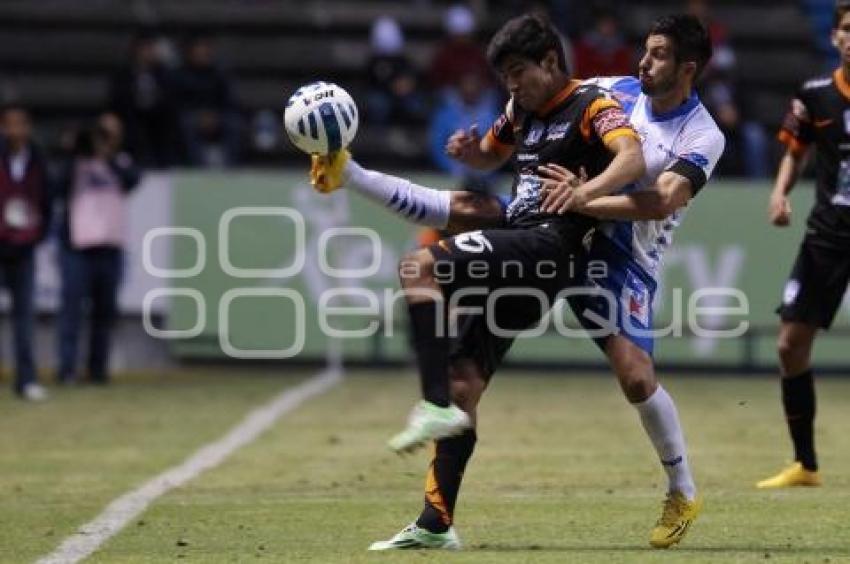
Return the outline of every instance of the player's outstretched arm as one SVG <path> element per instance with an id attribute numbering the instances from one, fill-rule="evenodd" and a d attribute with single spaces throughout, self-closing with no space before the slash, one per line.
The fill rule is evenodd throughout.
<path id="1" fill-rule="evenodd" d="M 789 148 L 781 160 L 778 170 L 773 190 L 770 197 L 768 211 L 769 221 L 776 226 L 786 226 L 791 224 L 791 208 L 788 196 L 793 189 L 809 158 L 809 151 L 796 152 Z"/>

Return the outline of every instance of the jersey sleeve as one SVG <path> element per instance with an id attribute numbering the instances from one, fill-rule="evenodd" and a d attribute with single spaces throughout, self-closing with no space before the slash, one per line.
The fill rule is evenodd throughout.
<path id="1" fill-rule="evenodd" d="M 487 132 L 484 139 L 485 147 L 491 148 L 500 156 L 504 158 L 513 153 L 515 143 L 514 130 L 514 120 L 513 101 L 511 98 L 507 103 L 504 111 L 495 121 Z"/>
<path id="2" fill-rule="evenodd" d="M 609 77 L 607 76 L 599 76 L 586 79 L 582 81 L 582 84 L 596 86 L 606 90 L 614 90 L 614 86 L 619 82 L 630 77 L 616 76 Z"/>
<path id="3" fill-rule="evenodd" d="M 686 178 L 690 181 L 694 197 L 707 182 L 725 150 L 725 137 L 710 117 L 705 112 L 703 119 L 691 121 L 681 134 L 681 142 L 675 147 L 676 159 L 666 170 L 676 173 Z"/>
<path id="4" fill-rule="evenodd" d="M 784 118 L 778 134 L 778 139 L 796 156 L 801 156 L 807 149 L 814 139 L 814 127 L 812 121 L 812 114 L 807 97 L 801 88 L 791 101 L 790 106 Z"/>
<path id="5" fill-rule="evenodd" d="M 640 81 L 636 78 L 632 76 L 614 76 L 612 77 L 596 77 L 585 80 L 583 84 L 593 85 L 608 91 L 615 100 L 620 103 L 623 111 L 630 116 L 640 93 Z"/>
<path id="6" fill-rule="evenodd" d="M 641 140 L 631 125 L 627 116 L 618 102 L 605 95 L 601 95 L 587 106 L 582 117 L 581 126 L 581 132 L 584 137 L 588 141 L 595 137 L 599 138 L 607 147 L 615 139 L 622 136 L 629 136 Z"/>

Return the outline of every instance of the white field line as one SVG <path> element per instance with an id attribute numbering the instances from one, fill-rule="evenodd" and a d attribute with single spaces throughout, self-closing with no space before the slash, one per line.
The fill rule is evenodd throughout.
<path id="1" fill-rule="evenodd" d="M 204 446 L 180 464 L 165 471 L 133 490 L 115 499 L 93 520 L 83 525 L 52 552 L 38 560 L 36 564 L 61 563 L 75 563 L 85 559 L 139 515 L 156 499 L 173 489 L 181 486 L 220 464 L 240 448 L 252 442 L 280 418 L 311 398 L 325 392 L 340 382 L 342 378 L 342 371 L 332 362 L 331 367 L 317 374 L 294 388 L 284 390 L 268 403 L 253 410 L 238 424 L 220 439 Z"/>

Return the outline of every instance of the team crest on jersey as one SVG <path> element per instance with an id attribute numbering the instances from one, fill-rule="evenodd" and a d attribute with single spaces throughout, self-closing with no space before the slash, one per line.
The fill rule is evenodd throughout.
<path id="1" fill-rule="evenodd" d="M 810 117 L 809 113 L 804 103 L 800 99 L 796 98 L 791 101 L 791 112 L 794 117 L 800 120 L 809 121 Z"/>
<path id="2" fill-rule="evenodd" d="M 783 305 L 790 305 L 795 302 L 800 290 L 800 282 L 795 279 L 789 279 L 786 283 L 783 292 Z"/>
<path id="3" fill-rule="evenodd" d="M 544 123 L 537 121 L 533 121 L 525 139 L 525 144 L 532 145 L 538 142 L 542 138 L 545 128 Z"/>
<path id="4" fill-rule="evenodd" d="M 637 321 L 642 327 L 649 327 L 650 319 L 650 294 L 649 289 L 645 283 L 630 272 L 627 276 L 623 290 L 623 297 L 625 301 L 626 309 L 629 316 Z"/>
<path id="5" fill-rule="evenodd" d="M 569 130 L 571 126 L 571 122 L 566 122 L 564 123 L 555 123 L 551 125 L 548 131 L 546 138 L 547 141 L 562 139 L 566 134 Z"/>

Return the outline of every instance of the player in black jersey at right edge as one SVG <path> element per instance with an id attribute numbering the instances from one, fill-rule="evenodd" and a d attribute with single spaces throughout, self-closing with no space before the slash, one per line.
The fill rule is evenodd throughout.
<path id="1" fill-rule="evenodd" d="M 850 118 L 850 1 L 840 0 L 835 6 L 832 41 L 841 56 L 841 66 L 831 74 L 806 81 L 796 94 L 778 137 L 788 147 L 779 168 L 769 207 L 770 220 L 776 226 L 787 226 L 790 222 L 791 211 L 787 196 L 794 186 L 814 146 L 816 178 L 816 202 L 808 218 L 806 232 L 789 279 L 786 283 L 780 308 L 781 324 L 778 342 L 778 353 L 781 367 L 782 401 L 795 452 L 795 462 L 775 476 L 758 482 L 758 488 L 774 488 L 795 486 L 817 486 L 821 484 L 814 446 L 815 390 L 810 360 L 813 342 L 819 329 L 829 329 L 850 281 Z"/>
<path id="2" fill-rule="evenodd" d="M 483 331 L 518 331 L 534 326 L 549 310 L 556 297 L 578 273 L 574 258 L 579 253 L 583 239 L 597 220 L 575 213 L 547 214 L 540 211 L 542 182 L 537 172 L 539 166 L 554 163 L 575 171 L 583 168 L 591 179 L 571 193 L 564 209 L 574 209 L 595 198 L 607 195 L 640 178 L 645 167 L 639 138 L 619 104 L 601 88 L 570 79 L 560 38 L 549 23 L 537 15 L 524 15 L 507 22 L 490 42 L 487 57 L 501 76 L 512 98 L 505 111 L 482 140 L 474 130 L 452 136 L 447 151 L 463 162 L 475 161 L 476 169 L 497 168 L 512 158 L 514 171 L 513 198 L 506 211 L 506 225 L 459 235 L 411 254 L 400 265 L 400 278 L 406 297 L 422 387 L 422 401 L 413 409 L 406 429 L 391 439 L 390 446 L 397 451 L 409 450 L 431 440 L 462 433 L 473 424 L 468 415 L 455 405 L 450 405 L 449 378 L 450 333 L 447 323 L 448 304 L 490 311 Z M 484 315 L 475 314 L 476 323 L 482 323 Z"/>

